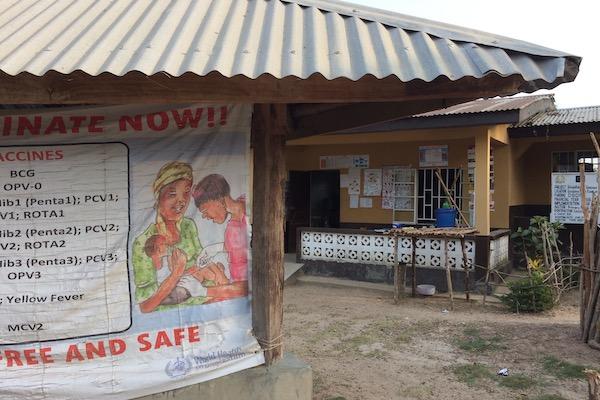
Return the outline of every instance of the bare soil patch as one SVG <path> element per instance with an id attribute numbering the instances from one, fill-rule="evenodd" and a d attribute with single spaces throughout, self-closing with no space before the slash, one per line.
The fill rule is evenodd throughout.
<path id="1" fill-rule="evenodd" d="M 488 399 L 577 400 L 587 398 L 587 385 L 577 372 L 585 366 L 600 369 L 600 354 L 578 341 L 578 311 L 575 293 L 564 300 L 561 306 L 542 314 L 513 314 L 501 305 L 489 305 L 484 308 L 481 304 L 456 301 L 455 311 L 441 312 L 448 307 L 447 300 L 436 298 L 405 298 L 400 305 L 394 305 L 391 297 L 363 289 L 331 288 L 301 284 L 285 288 L 284 298 L 285 351 L 293 352 L 312 366 L 314 375 L 314 400 L 393 399 L 409 399 L 484 400 Z M 510 376 L 506 377 L 496 376 L 500 368 L 508 368 Z"/>

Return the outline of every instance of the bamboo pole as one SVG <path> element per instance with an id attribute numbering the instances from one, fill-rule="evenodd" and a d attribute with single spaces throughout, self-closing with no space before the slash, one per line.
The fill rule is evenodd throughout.
<path id="1" fill-rule="evenodd" d="M 581 204 L 584 221 L 583 224 L 583 256 L 582 263 L 586 269 L 590 269 L 589 252 L 589 209 L 587 205 L 585 168 L 583 164 L 579 164 Z M 588 296 L 589 279 L 590 273 L 587 271 L 580 271 L 580 325 L 581 339 L 585 342 L 584 334 L 585 314 L 586 306 L 589 295 Z"/>
<path id="2" fill-rule="evenodd" d="M 600 274 L 598 270 L 597 249 L 598 244 L 596 239 L 598 224 L 598 218 L 600 211 L 600 198 L 596 192 L 593 196 L 591 203 L 591 212 L 586 213 L 587 204 L 584 204 L 586 195 L 585 186 L 583 182 L 580 187 L 582 194 L 582 208 L 584 215 L 588 217 L 584 221 L 584 232 L 587 232 L 587 249 L 584 259 L 588 263 L 587 267 L 589 271 L 582 287 L 582 303 L 581 305 L 584 309 L 582 313 L 583 317 L 582 326 L 582 341 L 587 342 L 594 341 L 597 336 L 598 327 L 597 327 L 600 311 L 599 299 L 600 293 Z M 600 157 L 600 147 L 593 133 L 589 134 L 596 150 L 598 156 Z M 585 176 L 584 166 L 580 166 L 580 171 L 581 181 L 583 181 Z M 600 186 L 600 169 L 596 175 L 597 182 Z"/>
<path id="3" fill-rule="evenodd" d="M 468 221 L 462 212 L 462 211 L 457 205 L 454 198 L 450 193 L 441 176 L 439 169 L 435 171 L 435 175 L 438 180 L 439 180 L 440 184 L 444 190 L 445 193 L 452 205 L 457 211 L 458 212 L 466 227 L 470 227 L 470 225 Z"/>

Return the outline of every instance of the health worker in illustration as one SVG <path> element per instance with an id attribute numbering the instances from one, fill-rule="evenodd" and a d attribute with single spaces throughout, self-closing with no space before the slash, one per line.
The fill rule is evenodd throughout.
<path id="1" fill-rule="evenodd" d="M 194 188 L 193 195 L 196 206 L 201 213 L 203 218 L 211 220 L 218 224 L 227 223 L 224 236 L 224 249 L 227 254 L 229 263 L 229 272 L 232 282 L 248 281 L 248 227 L 246 217 L 246 201 L 243 195 L 235 199 L 231 197 L 230 185 L 222 175 L 212 174 L 203 178 Z"/>
<path id="2" fill-rule="evenodd" d="M 247 285 L 230 285 L 223 272 L 223 266 L 213 263 L 201 266 L 195 265 L 198 256 L 202 250 L 196 226 L 193 220 L 184 216 L 190 201 L 193 182 L 192 167 L 186 163 L 175 161 L 164 165 L 159 171 L 153 184 L 156 214 L 156 222 L 149 225 L 145 231 L 134 240 L 132 251 L 132 260 L 137 301 L 141 311 L 146 313 L 170 308 L 177 305 L 195 305 L 247 295 Z"/>

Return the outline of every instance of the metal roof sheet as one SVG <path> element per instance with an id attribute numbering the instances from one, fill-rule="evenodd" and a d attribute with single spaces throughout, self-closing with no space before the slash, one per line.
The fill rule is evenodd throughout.
<path id="1" fill-rule="evenodd" d="M 546 99 L 553 102 L 553 95 L 549 94 L 547 95 L 521 96 L 517 97 L 505 97 L 485 99 L 480 99 L 433 111 L 412 116 L 412 118 L 467 114 L 521 110 L 538 101 Z"/>
<path id="2" fill-rule="evenodd" d="M 562 125 L 571 124 L 593 123 L 600 122 L 600 106 L 589 106 L 585 107 L 571 108 L 553 110 L 539 113 L 514 126 L 516 128 L 542 126 Z"/>
<path id="3" fill-rule="evenodd" d="M 431 81 L 442 76 L 455 80 L 468 76 L 479 78 L 489 74 L 504 76 L 516 75 L 531 83 L 527 90 L 552 87 L 575 78 L 581 58 L 517 40 L 371 8 L 329 0 L 189 0 L 153 1 L 121 0 L 106 1 L 88 0 L 7 0 L 0 3 L 0 70 L 12 76 L 24 72 L 41 76 L 52 70 L 65 74 L 80 70 L 90 75 L 109 73 L 120 76 L 136 70 L 150 76 L 162 72 L 176 77 L 188 72 L 203 76 L 215 71 L 226 77 L 242 75 L 253 79 L 266 73 L 278 78 L 293 76 L 305 79 L 316 73 L 330 79 L 344 77 L 355 81 L 369 74 L 379 78 L 395 76 L 404 82 L 415 80 Z"/>

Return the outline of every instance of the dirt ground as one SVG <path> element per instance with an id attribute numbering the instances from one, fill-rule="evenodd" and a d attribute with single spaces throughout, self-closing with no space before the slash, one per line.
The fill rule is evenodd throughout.
<path id="1" fill-rule="evenodd" d="M 485 306 L 457 300 L 454 311 L 443 312 L 448 306 L 448 300 L 437 298 L 406 298 L 398 305 L 394 305 L 391 295 L 360 289 L 336 288 L 300 284 L 284 288 L 285 351 L 292 352 L 312 366 L 314 375 L 314 399 L 323 400 L 383 399 L 443 399 L 480 400 L 491 399 L 576 400 L 587 399 L 587 385 L 580 372 L 583 367 L 600 368 L 600 354 L 578 341 L 578 311 L 575 292 L 567 298 L 554 310 L 538 315 L 512 313 L 499 304 Z M 496 375 L 501 368 L 509 368 L 508 378 Z"/>

